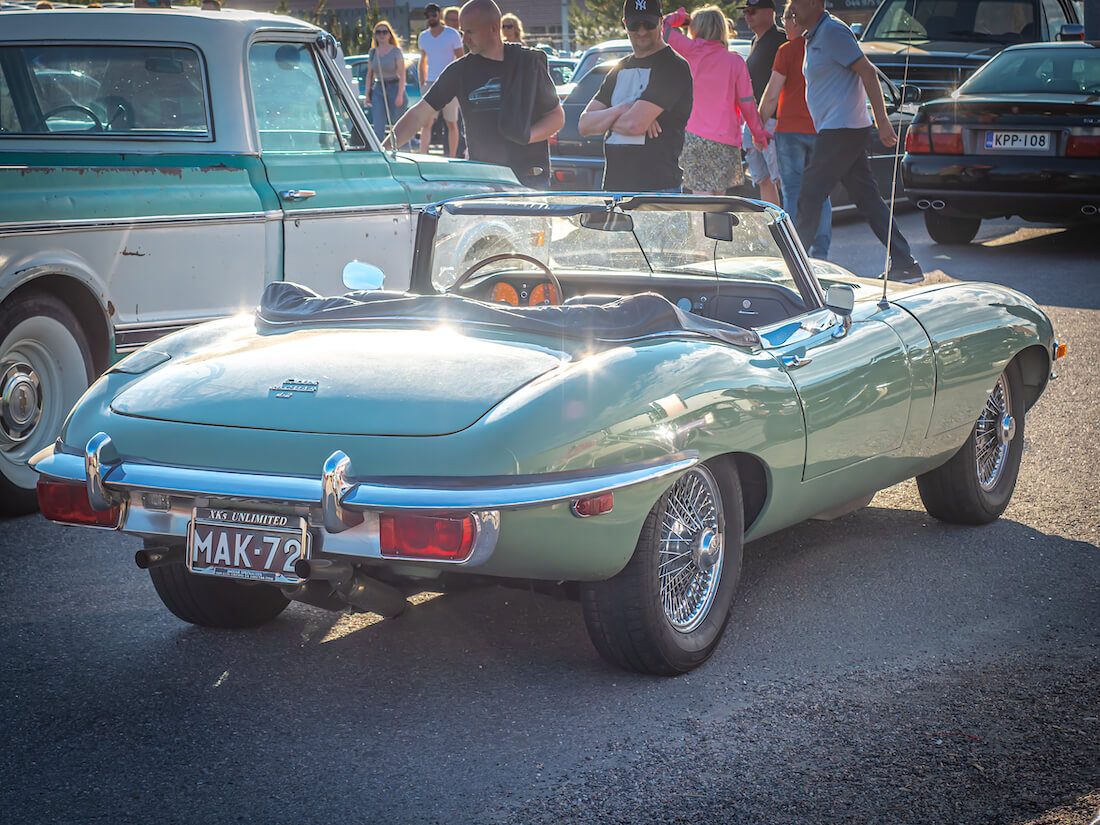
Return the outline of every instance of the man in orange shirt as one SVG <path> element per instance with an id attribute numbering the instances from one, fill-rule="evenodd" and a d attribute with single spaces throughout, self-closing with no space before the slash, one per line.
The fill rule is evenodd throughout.
<path id="1" fill-rule="evenodd" d="M 776 116 L 775 142 L 782 193 L 783 206 L 793 220 L 797 207 L 803 171 L 809 161 L 816 139 L 816 131 L 806 104 L 806 88 L 803 66 L 805 50 L 804 30 L 788 8 L 782 19 L 788 42 L 780 46 L 776 55 L 771 76 L 761 100 L 760 117 L 765 121 Z M 831 240 L 831 202 L 826 198 L 817 231 L 808 251 L 811 257 L 827 258 Z"/>

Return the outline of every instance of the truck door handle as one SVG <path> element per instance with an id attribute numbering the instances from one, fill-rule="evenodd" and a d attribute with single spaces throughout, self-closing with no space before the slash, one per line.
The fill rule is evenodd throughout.
<path id="1" fill-rule="evenodd" d="M 789 369 L 798 368 L 810 364 L 813 359 L 795 354 L 782 355 L 781 360 L 784 366 Z"/>
<path id="2" fill-rule="evenodd" d="M 280 191 L 279 194 L 280 198 L 287 201 L 298 201 L 307 199 L 315 196 L 317 191 L 308 189 L 291 189 Z"/>

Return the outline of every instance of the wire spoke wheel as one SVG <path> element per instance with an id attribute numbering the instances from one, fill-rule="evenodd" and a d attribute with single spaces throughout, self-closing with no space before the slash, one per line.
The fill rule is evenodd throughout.
<path id="1" fill-rule="evenodd" d="M 1009 364 L 997 380 L 977 418 L 968 438 L 954 455 L 942 465 L 917 477 L 918 490 L 928 512 L 942 521 L 961 524 L 986 524 L 998 518 L 1008 506 L 1018 477 L 1023 449 L 1026 406 L 1024 401 L 1025 393 L 1019 365 L 1014 362 Z"/>
<path id="2" fill-rule="evenodd" d="M 737 462 L 729 457 L 719 457 L 690 469 L 660 496 L 645 518 L 632 557 L 620 572 L 606 580 L 581 583 L 580 591 L 586 627 L 597 650 L 608 661 L 627 670 L 656 675 L 673 675 L 694 669 L 704 663 L 714 651 L 725 630 L 741 570 L 743 534 L 743 499 Z"/>
<path id="3" fill-rule="evenodd" d="M 714 476 L 704 467 L 699 467 L 684 475 L 669 491 L 660 529 L 658 575 L 662 608 L 666 617 L 675 629 L 685 633 L 694 630 L 705 618 L 712 604 L 720 582 L 723 555 L 721 544 L 723 523 L 720 496 Z"/>
<path id="4" fill-rule="evenodd" d="M 1009 445 L 1015 433 L 1015 421 L 1011 414 L 1011 396 L 1003 374 L 987 400 L 982 414 L 976 424 L 974 433 L 976 466 L 978 481 L 983 490 L 990 491 L 996 486 L 1004 471 Z"/>

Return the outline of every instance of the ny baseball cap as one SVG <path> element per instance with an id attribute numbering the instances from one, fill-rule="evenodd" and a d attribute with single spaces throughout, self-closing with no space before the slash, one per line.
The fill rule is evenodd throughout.
<path id="1" fill-rule="evenodd" d="M 746 0 L 743 7 L 757 9 L 761 8 L 766 9 L 775 9 L 774 0 Z"/>
<path id="2" fill-rule="evenodd" d="M 628 22 L 635 19 L 647 19 L 657 23 L 663 18 L 660 0 L 625 0 L 623 8 L 623 19 Z"/>

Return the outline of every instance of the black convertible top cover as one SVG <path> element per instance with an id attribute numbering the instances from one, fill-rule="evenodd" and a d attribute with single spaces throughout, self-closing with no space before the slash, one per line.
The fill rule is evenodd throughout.
<path id="1" fill-rule="evenodd" d="M 464 325 L 476 325 L 517 330 L 539 335 L 612 345 L 648 336 L 667 334 L 694 333 L 742 347 L 757 347 L 761 342 L 756 332 L 682 311 L 662 296 L 655 293 L 636 294 L 602 305 L 581 304 L 554 306 L 518 307 L 478 301 L 450 294 L 426 295 L 379 291 L 358 291 L 335 297 L 323 297 L 306 287 L 289 282 L 275 282 L 266 287 L 256 314 L 258 328 L 273 331 L 291 326 L 308 326 L 354 322 L 394 322 L 433 325 L 443 321 Z"/>

